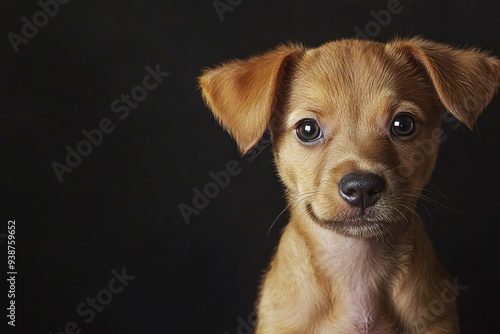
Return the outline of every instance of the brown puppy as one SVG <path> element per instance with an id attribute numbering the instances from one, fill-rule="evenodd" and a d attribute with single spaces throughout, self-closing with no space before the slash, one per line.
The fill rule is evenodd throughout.
<path id="1" fill-rule="evenodd" d="M 453 284 L 438 261 L 415 209 L 416 203 L 432 172 L 441 136 L 440 124 L 445 109 L 470 128 L 495 94 L 500 82 L 500 60 L 478 50 L 461 50 L 419 38 L 394 40 L 386 44 L 348 39 L 327 43 L 317 48 L 307 49 L 299 45 L 281 46 L 260 56 L 230 62 L 204 72 L 199 80 L 205 100 L 215 115 L 234 138 L 243 154 L 253 148 L 268 127 L 272 133 L 276 165 L 287 192 L 292 219 L 285 229 L 278 248 L 261 288 L 256 334 L 407 333 L 459 333 Z"/>

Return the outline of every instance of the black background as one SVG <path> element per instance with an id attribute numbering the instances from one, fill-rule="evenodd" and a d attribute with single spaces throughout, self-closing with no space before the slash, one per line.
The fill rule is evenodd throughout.
<path id="1" fill-rule="evenodd" d="M 195 83 L 201 69 L 227 59 L 247 57 L 291 40 L 313 47 L 333 39 L 355 36 L 354 29 L 374 20 L 369 11 L 386 9 L 388 1 L 347 0 L 341 1 L 281 1 L 245 0 L 219 17 L 211 1 L 73 1 L 59 7 L 59 12 L 15 53 L 6 35 L 10 32 L 20 35 L 24 16 L 31 20 L 40 7 L 36 1 L 2 1 L 0 7 L 0 123 L 1 181 L 0 276 L 4 283 L 7 270 L 7 220 L 16 219 L 16 326 L 12 333 L 60 333 L 68 322 L 75 321 L 83 333 L 248 333 L 239 323 L 251 315 L 259 281 L 288 217 L 282 214 L 268 234 L 270 226 L 285 206 L 281 187 L 276 178 L 269 146 L 251 163 L 240 156 L 232 139 L 219 127 L 203 103 Z M 464 333 L 498 333 L 499 305 L 499 220 L 498 215 L 500 98 L 496 98 L 487 108 L 473 132 L 452 122 L 443 125 L 447 135 L 427 194 L 441 204 L 422 203 L 422 214 L 441 261 L 460 284 L 469 286 L 457 299 Z M 391 22 L 372 37 L 381 42 L 396 36 L 418 35 L 459 46 L 478 46 L 500 55 L 499 2 L 402 0 L 403 12 L 391 17 Z M 192 206 L 193 188 L 202 189 L 211 179 L 209 173 L 224 170 L 229 160 L 238 162 L 243 170 L 186 225 L 178 207 L 182 203 Z M 59 182 L 50 164 L 65 161 L 67 144 L 73 148 L 84 138 L 81 131 L 95 129 L 103 118 L 111 119 L 115 127 L 88 156 Z M 88 324 L 76 312 L 77 306 L 107 287 L 113 269 L 124 268 L 134 279 Z M 157 67 L 170 75 L 121 121 L 110 107 L 113 101 L 143 82 L 146 66 Z M 2 299 L 2 324 L 6 324 L 7 297 Z M 7 284 L 0 284 L 2 297 L 7 295 Z"/>

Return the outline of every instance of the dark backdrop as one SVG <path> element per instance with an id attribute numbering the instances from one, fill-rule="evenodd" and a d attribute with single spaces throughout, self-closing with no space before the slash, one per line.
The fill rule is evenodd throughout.
<path id="1" fill-rule="evenodd" d="M 195 80 L 202 68 L 228 59 L 252 55 L 288 41 L 314 46 L 333 39 L 356 36 L 356 26 L 375 40 L 384 41 L 396 35 L 409 36 L 418 35 L 459 46 L 479 46 L 500 55 L 499 2 L 401 0 L 402 11 L 375 25 L 374 13 L 387 8 L 389 1 L 348 0 L 340 1 L 305 1 L 221 0 L 227 7 L 220 17 L 211 1 L 63 1 L 56 7 L 53 1 L 2 1 L 0 7 L 1 56 L 0 103 L 1 167 L 0 276 L 4 284 L 7 276 L 7 236 L 9 219 L 16 222 L 15 286 L 16 328 L 8 327 L 14 333 L 196 333 L 250 333 L 257 285 L 287 220 L 286 212 L 268 230 L 285 206 L 282 190 L 276 178 L 268 146 L 252 162 L 240 156 L 233 141 L 216 123 L 200 97 Z M 481 116 L 474 133 L 450 120 L 444 124 L 447 135 L 427 194 L 439 203 L 422 203 L 422 214 L 441 260 L 459 284 L 468 286 L 457 299 L 464 333 L 498 333 L 499 305 L 499 220 L 498 216 L 500 100 L 498 96 Z M 195 195 L 213 180 L 211 174 L 226 170 L 228 164 L 237 170 L 225 187 L 211 188 L 212 198 L 204 201 Z M 66 165 L 68 150 L 79 150 L 88 156 L 70 161 L 74 167 L 63 172 L 61 183 L 54 170 L 55 162 Z M 193 206 L 193 199 L 201 209 L 189 216 L 189 225 L 179 211 L 179 205 Z M 2 284 L 2 327 L 7 321 L 8 285 Z M 133 93 L 140 102 L 121 102 L 122 95 Z M 79 143 L 87 137 L 93 135 L 94 144 Z M 158 70 L 157 81 L 147 74 Z M 92 298 L 96 298 L 95 312 L 91 309 Z M 39 14 L 43 4 L 49 14 Z M 100 127 L 108 133 L 93 131 Z"/>

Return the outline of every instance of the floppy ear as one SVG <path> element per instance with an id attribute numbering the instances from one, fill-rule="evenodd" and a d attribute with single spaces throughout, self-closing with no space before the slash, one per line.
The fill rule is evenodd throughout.
<path id="1" fill-rule="evenodd" d="M 450 113 L 467 126 L 472 129 L 477 118 L 492 99 L 500 83 L 500 60 L 491 56 L 486 52 L 475 49 L 457 49 L 444 44 L 434 42 L 419 38 L 415 38 L 408 40 L 401 40 L 390 43 L 388 47 L 403 51 L 409 57 L 420 64 L 425 70 L 436 91 L 441 102 Z"/>
<path id="2" fill-rule="evenodd" d="M 244 154 L 250 150 L 264 134 L 270 120 L 287 66 L 298 61 L 304 50 L 301 46 L 291 45 L 289 46 L 281 46 L 262 55 L 252 57 L 247 60 L 237 60 L 223 64 L 216 68 L 206 70 L 199 78 L 199 83 L 205 101 L 224 128 L 235 138 L 240 150 Z"/>

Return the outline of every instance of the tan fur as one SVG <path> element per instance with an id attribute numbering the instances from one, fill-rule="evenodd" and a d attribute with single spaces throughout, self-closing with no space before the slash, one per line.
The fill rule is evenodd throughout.
<path id="1" fill-rule="evenodd" d="M 248 60 L 236 60 L 205 71 L 199 80 L 205 100 L 215 115 L 236 140 L 243 154 L 257 143 L 267 128 L 272 132 L 276 165 L 287 192 L 291 216 L 262 285 L 258 306 L 257 334 L 397 333 L 416 334 L 459 333 L 459 326 L 451 280 L 440 264 L 415 209 L 416 202 L 432 173 L 440 141 L 440 123 L 445 109 L 470 128 L 495 94 L 500 82 L 500 60 L 476 49 L 464 50 L 418 38 L 380 43 L 348 39 L 327 43 L 317 48 L 307 49 L 299 45 L 282 46 Z M 339 180 L 352 171 L 371 172 L 385 180 L 385 190 L 377 203 L 361 211 L 339 196 Z M 402 139 L 391 136 L 390 127 L 394 115 L 402 111 L 410 113 L 417 119 L 416 135 Z M 314 145 L 306 145 L 297 139 L 296 126 L 305 118 L 316 119 L 323 132 L 323 138 Z"/>

